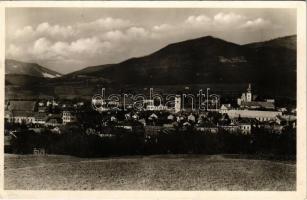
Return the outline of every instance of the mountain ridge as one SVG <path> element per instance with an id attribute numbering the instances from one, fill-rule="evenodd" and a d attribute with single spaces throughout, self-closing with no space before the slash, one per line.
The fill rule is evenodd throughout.
<path id="1" fill-rule="evenodd" d="M 112 88 L 116 87 L 121 88 L 127 85 L 134 87 L 138 87 L 154 85 L 184 85 L 207 84 L 244 84 L 251 83 L 260 89 L 260 91 L 267 91 L 268 94 L 276 94 L 285 93 L 285 95 L 296 96 L 296 36 L 288 36 L 272 40 L 242 45 L 233 43 L 217 38 L 210 36 L 192 39 L 170 44 L 148 55 L 136 58 L 131 58 L 116 64 L 99 65 L 89 67 L 49 80 L 47 85 L 56 88 L 65 86 L 78 87 L 85 85 L 90 88 L 105 87 Z"/>
<path id="2" fill-rule="evenodd" d="M 12 59 L 6 59 L 5 62 L 5 74 L 16 75 L 25 75 L 38 77 L 51 78 L 59 77 L 63 74 L 60 74 L 60 73 L 42 66 L 36 63 L 23 62 Z"/>
<path id="3" fill-rule="evenodd" d="M 259 82 L 252 77 L 257 71 L 257 66 L 262 65 L 267 65 L 263 68 L 269 69 L 274 61 L 269 59 L 279 57 L 273 53 L 270 57 L 268 48 L 273 48 L 265 44 L 269 41 L 250 45 L 240 45 L 222 40 L 211 36 L 204 37 L 193 39 L 171 44 L 151 54 L 142 57 L 129 59 L 117 64 L 107 65 L 100 65 L 89 68 L 98 70 L 87 71 L 87 68 L 82 69 L 82 75 L 98 76 L 125 84 L 130 84 L 134 83 L 138 84 L 151 82 L 158 84 L 170 84 L 185 83 L 188 79 L 192 80 L 196 83 L 202 83 L 204 78 L 209 82 L 215 82 L 224 81 L 228 82 L 235 79 L 247 82 L 249 80 L 253 82 Z M 284 65 L 280 59 L 276 59 L 278 64 Z M 80 75 L 79 71 L 72 73 L 75 75 Z M 258 52 L 260 47 L 264 54 Z M 245 70 L 245 73 L 240 73 L 240 70 Z M 64 76 L 69 77 L 70 73 Z M 262 56 L 266 59 L 261 59 Z M 236 77 L 236 72 L 239 76 Z M 288 50 L 292 51 L 294 48 Z M 282 38 L 278 38 L 280 41 Z M 221 73 L 224 71 L 224 75 Z"/>

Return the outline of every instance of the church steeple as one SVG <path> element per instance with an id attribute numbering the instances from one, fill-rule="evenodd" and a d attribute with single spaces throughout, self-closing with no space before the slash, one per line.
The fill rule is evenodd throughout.
<path id="1" fill-rule="evenodd" d="M 247 90 L 247 92 L 251 93 L 251 84 L 249 83 Z"/>
<path id="2" fill-rule="evenodd" d="M 251 88 L 251 84 L 249 83 L 246 95 L 246 98 L 247 102 L 251 102 L 252 100 L 252 95 Z"/>

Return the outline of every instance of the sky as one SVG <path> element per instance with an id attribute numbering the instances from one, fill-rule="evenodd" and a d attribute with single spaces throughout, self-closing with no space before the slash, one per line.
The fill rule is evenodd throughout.
<path id="1" fill-rule="evenodd" d="M 37 63 L 52 70 L 65 74 L 90 66 L 118 63 L 133 57 L 139 57 L 150 54 L 164 47 L 168 44 L 209 35 L 235 43 L 242 44 L 268 40 L 279 37 L 296 34 L 296 11 L 292 9 L 268 8 L 257 9 L 253 8 L 243 9 L 191 8 L 6 8 L 6 58 L 15 59 L 20 61 Z"/>

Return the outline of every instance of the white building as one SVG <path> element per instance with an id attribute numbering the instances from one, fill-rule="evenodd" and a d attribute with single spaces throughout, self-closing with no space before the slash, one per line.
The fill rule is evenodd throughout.
<path id="1" fill-rule="evenodd" d="M 223 111 L 223 113 L 227 113 L 230 118 L 236 118 L 240 117 L 245 118 L 251 118 L 256 119 L 260 121 L 264 121 L 275 120 L 277 116 L 281 116 L 282 114 L 282 112 L 278 111 L 268 111 L 250 110 L 238 110 L 233 109 L 229 110 Z"/>
<path id="2" fill-rule="evenodd" d="M 74 115 L 69 111 L 63 111 L 62 120 L 63 120 L 63 124 L 74 122 L 78 121 L 77 120 L 76 116 Z"/>
<path id="3" fill-rule="evenodd" d="M 195 122 L 196 120 L 195 116 L 191 113 L 188 117 L 188 121 L 190 121 Z"/>
<path id="4" fill-rule="evenodd" d="M 254 97 L 251 90 L 251 85 L 250 83 L 248 87 L 246 93 L 242 93 L 242 97 L 237 99 L 237 103 L 241 108 L 252 109 L 259 109 L 263 108 L 269 110 L 274 110 L 275 108 L 275 100 L 273 99 L 267 99 L 264 101 L 254 101 L 255 98 Z"/>
<path id="5" fill-rule="evenodd" d="M 146 110 L 155 111 L 168 110 L 168 107 L 166 106 L 160 105 L 156 106 L 152 105 L 147 105 Z"/>
<path id="6" fill-rule="evenodd" d="M 175 113 L 182 111 L 181 110 L 181 96 L 180 95 L 176 95 L 175 98 Z"/>
<path id="7" fill-rule="evenodd" d="M 250 123 L 239 123 L 239 128 L 243 134 L 250 134 L 251 132 L 251 127 L 252 127 Z"/>
<path id="8" fill-rule="evenodd" d="M 219 112 L 223 114 L 227 113 L 227 111 L 231 109 L 231 104 L 222 104 L 222 105 Z"/>
<path id="9" fill-rule="evenodd" d="M 247 92 L 246 93 L 242 93 L 241 98 L 238 98 L 237 100 L 237 104 L 240 105 L 243 103 L 241 102 L 251 102 L 252 100 L 251 84 L 250 83 L 247 89 Z"/>

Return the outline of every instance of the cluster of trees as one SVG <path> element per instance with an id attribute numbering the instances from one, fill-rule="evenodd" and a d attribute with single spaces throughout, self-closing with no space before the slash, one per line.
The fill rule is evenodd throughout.
<path id="1" fill-rule="evenodd" d="M 237 134 L 232 134 L 222 130 L 215 134 L 192 131 L 177 133 L 164 134 L 160 135 L 156 138 L 153 138 L 149 143 L 145 145 L 145 153 L 151 154 L 158 153 L 162 154 L 165 153 L 174 153 L 213 154 L 245 154 L 268 155 L 277 156 L 275 157 L 295 158 L 296 152 L 296 132 L 292 129 L 287 130 L 280 134 L 276 134 L 263 129 L 254 130 L 254 131 L 251 135 Z"/>
<path id="2" fill-rule="evenodd" d="M 146 137 L 144 131 L 129 131 L 122 129 L 116 129 L 112 130 L 112 135 L 107 137 L 103 137 L 96 134 L 87 134 L 77 126 L 72 126 L 67 128 L 60 134 L 51 133 L 47 128 L 44 132 L 36 133 L 29 131 L 20 133 L 11 139 L 11 153 L 24 154 L 32 154 L 34 148 L 44 148 L 47 153 L 52 154 L 65 154 L 83 157 L 92 157 L 122 155 L 137 155 L 160 154 L 184 154 L 188 153 L 199 154 L 248 154 L 265 155 L 282 156 L 290 158 L 295 158 L 296 152 L 296 129 L 290 129 L 286 130 L 281 134 L 276 134 L 268 132 L 263 129 L 255 129 L 251 135 L 233 134 L 223 131 L 222 130 L 215 134 L 211 133 L 198 132 L 194 130 L 180 131 L 177 130 L 166 133 L 157 134 L 156 136 Z"/>

